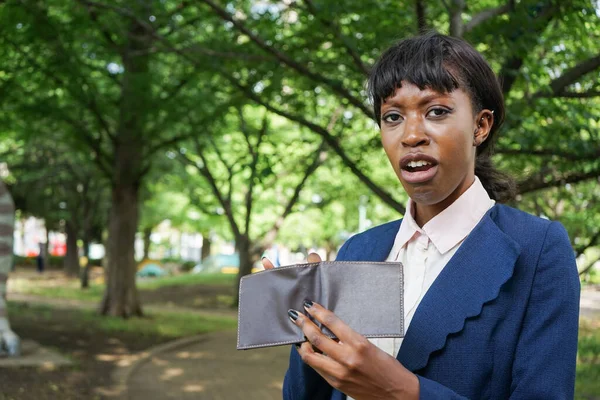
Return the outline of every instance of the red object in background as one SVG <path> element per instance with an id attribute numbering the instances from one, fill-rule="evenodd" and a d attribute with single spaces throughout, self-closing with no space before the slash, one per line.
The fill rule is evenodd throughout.
<path id="1" fill-rule="evenodd" d="M 56 241 L 50 244 L 52 244 L 50 251 L 51 256 L 65 256 L 66 254 L 66 245 L 67 244 Z"/>

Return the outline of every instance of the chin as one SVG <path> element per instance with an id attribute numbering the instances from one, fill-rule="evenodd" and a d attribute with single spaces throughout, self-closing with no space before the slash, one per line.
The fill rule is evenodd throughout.
<path id="1" fill-rule="evenodd" d="M 436 204 L 444 200 L 444 196 L 436 190 L 436 186 L 434 182 L 429 182 L 419 185 L 413 185 L 405 183 L 401 179 L 401 183 L 405 191 L 414 203 L 428 206 Z"/>
<path id="2" fill-rule="evenodd" d="M 413 202 L 419 205 L 423 205 L 428 206 L 437 204 L 443 201 L 444 197 L 438 193 L 432 190 L 430 191 L 421 191 L 417 190 L 410 193 L 409 192 L 409 196 Z"/>

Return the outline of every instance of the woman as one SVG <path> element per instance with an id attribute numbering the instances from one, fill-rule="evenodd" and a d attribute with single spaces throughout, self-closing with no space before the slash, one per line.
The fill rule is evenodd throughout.
<path id="1" fill-rule="evenodd" d="M 308 300 L 305 311 L 336 334 L 340 343 L 323 336 L 313 322 L 301 312 L 289 310 L 290 320 L 302 329 L 308 341 L 291 350 L 290 365 L 284 381 L 284 399 L 456 399 L 572 399 L 574 392 L 580 286 L 574 258 L 567 234 L 559 223 L 547 221 L 498 203 L 514 195 L 512 181 L 492 168 L 490 150 L 504 117 L 503 95 L 494 73 L 481 55 L 463 40 L 436 34 L 428 34 L 402 41 L 386 51 L 370 73 L 369 88 L 385 152 L 409 199 L 404 219 L 376 227 L 349 239 L 339 251 L 338 260 L 367 261 L 401 261 L 405 267 L 404 314 L 406 330 L 404 339 L 366 340 L 327 310 Z"/>

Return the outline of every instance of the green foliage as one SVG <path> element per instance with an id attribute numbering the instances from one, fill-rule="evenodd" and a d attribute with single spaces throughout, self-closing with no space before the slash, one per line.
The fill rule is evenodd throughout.
<path id="1" fill-rule="evenodd" d="M 518 179 L 521 194 L 513 204 L 524 210 L 564 222 L 578 254 L 598 245 L 598 178 L 600 174 L 600 82 L 599 78 L 600 28 L 597 5 L 589 0 L 562 2 L 547 0 L 456 2 L 450 7 L 423 1 L 423 20 L 416 19 L 414 2 L 349 0 L 339 3 L 322 0 L 282 2 L 240 0 L 228 3 L 216 1 L 182 2 L 171 0 L 149 2 L 144 10 L 136 3 L 118 2 L 113 5 L 11 0 L 0 4 L 0 102 L 0 154 L 6 155 L 16 196 L 30 213 L 44 216 L 55 225 L 75 214 L 81 220 L 84 201 L 76 201 L 78 184 L 96 181 L 102 203 L 108 205 L 106 189 L 119 182 L 138 185 L 142 192 L 141 228 L 151 228 L 166 217 L 178 227 L 232 239 L 244 232 L 259 243 L 274 224 L 280 224 L 278 241 L 293 247 L 321 245 L 334 249 L 351 233 L 358 230 L 358 206 L 367 197 L 367 217 L 373 225 L 400 217 L 406 197 L 385 158 L 364 89 L 366 74 L 380 53 L 396 40 L 428 28 L 465 37 L 485 56 L 502 79 L 507 105 L 506 123 L 496 147 L 495 162 Z M 306 167 L 318 150 L 327 158 L 305 184 L 298 201 L 282 222 L 278 219 Z M 197 166 L 208 165 L 216 184 L 208 182 Z M 259 143 L 257 134 L 265 120 L 269 133 Z M 98 211 L 100 225 L 105 224 L 108 206 Z M 250 224 L 246 196 L 252 186 Z M 246 119 L 246 136 L 240 125 L 239 110 Z M 183 154 L 192 161 L 186 168 L 179 161 Z M 254 163 L 252 149 L 261 155 Z M 38 168 L 42 159 L 49 167 Z"/>
<path id="2" fill-rule="evenodd" d="M 580 324 L 580 329 L 578 345 L 578 353 L 575 398 L 583 400 L 592 398 L 600 393 L 600 326 L 597 321 L 592 321 L 583 319 Z"/>

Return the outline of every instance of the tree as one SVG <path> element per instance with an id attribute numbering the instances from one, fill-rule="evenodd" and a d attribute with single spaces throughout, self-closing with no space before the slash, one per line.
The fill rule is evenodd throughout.
<path id="1" fill-rule="evenodd" d="M 240 278 L 250 273 L 254 264 L 267 247 L 273 243 L 281 226 L 299 200 L 300 194 L 310 177 L 328 157 L 323 143 L 311 143 L 310 136 L 288 124 L 282 124 L 260 109 L 249 107 L 239 107 L 235 119 L 231 117 L 227 120 L 221 130 L 224 134 L 220 136 L 215 135 L 204 141 L 195 139 L 191 148 L 182 147 L 178 157 L 187 167 L 190 177 L 198 176 L 204 179 L 204 185 L 197 185 L 201 192 L 191 196 L 192 203 L 206 214 L 214 213 L 214 203 L 218 206 L 217 213 L 222 213 L 229 225 L 240 260 L 240 267 L 235 289 L 239 288 Z M 200 195 L 206 193 L 204 187 L 208 187 L 213 194 L 208 204 Z M 294 146 L 294 152 L 290 154 L 289 146 Z"/>
<path id="2" fill-rule="evenodd" d="M 183 133 L 179 118 L 191 111 L 208 119 L 219 109 L 218 92 L 209 82 L 200 78 L 202 71 L 181 66 L 176 56 L 154 52 L 156 40 L 150 27 L 156 18 L 167 23 L 179 8 L 179 2 L 158 3 L 149 1 L 132 2 L 126 12 L 115 6 L 101 7 L 84 0 L 74 3 L 24 1 L 6 1 L 1 6 L 2 37 L 0 47 L 7 66 L 3 73 L 8 88 L 4 104 L 10 112 L 19 115 L 20 121 L 10 127 L 29 139 L 37 132 L 30 130 L 32 121 L 40 125 L 51 126 L 57 134 L 57 140 L 68 145 L 71 151 L 92 159 L 97 168 L 110 183 L 111 193 L 107 253 L 110 258 L 105 295 L 100 308 L 102 313 L 125 317 L 142 315 L 135 282 L 134 240 L 138 225 L 140 188 L 152 167 L 155 153 L 186 138 L 189 133 Z M 196 99 L 210 96 L 214 100 L 198 110 Z"/>
<path id="3" fill-rule="evenodd" d="M 89 245 L 92 240 L 99 240 L 100 232 L 105 228 L 108 208 L 108 186 L 106 181 L 89 160 L 76 153 L 71 153 L 68 147 L 55 141 L 51 131 L 27 141 L 29 145 L 12 147 L 4 158 L 7 163 L 11 187 L 16 199 L 16 207 L 23 213 L 44 219 L 47 230 L 51 229 L 65 232 L 67 239 L 67 253 L 65 257 L 65 271 L 72 276 L 80 276 L 78 240 L 83 242 L 84 257 L 89 257 Z"/>
<path id="4" fill-rule="evenodd" d="M 238 60 L 219 71 L 243 95 L 272 112 L 304 126 L 323 138 L 349 169 L 382 200 L 400 213 L 404 212 L 403 206 L 362 160 L 365 154 L 379 146 L 375 129 L 368 129 L 370 140 L 363 138 L 361 144 L 349 143 L 346 138 L 360 134 L 372 116 L 364 94 L 364 82 L 369 69 L 380 52 L 397 38 L 431 28 L 465 38 L 484 54 L 500 77 L 508 107 L 506 128 L 497 145 L 496 160 L 505 169 L 517 176 L 521 195 L 596 180 L 600 175 L 598 130 L 600 50 L 598 11 L 590 1 L 493 1 L 469 2 L 462 0 L 443 0 L 444 8 L 428 6 L 425 1 L 397 2 L 346 1 L 342 3 L 308 0 L 271 4 L 239 1 L 225 6 L 214 0 L 201 0 L 205 8 L 226 24 L 219 34 L 230 39 L 227 51 L 266 57 L 272 61 L 261 63 Z M 353 115 L 354 122 L 341 131 L 328 129 L 326 119 L 338 108 Z"/>
<path id="5" fill-rule="evenodd" d="M 140 230 L 143 236 L 144 248 L 143 258 L 148 260 L 151 244 L 150 237 L 154 229 L 162 222 L 169 219 L 175 227 L 182 227 L 186 224 L 187 212 L 189 201 L 185 194 L 173 191 L 175 185 L 170 185 L 166 182 L 153 180 L 147 187 L 147 198 L 143 203 L 141 209 Z"/>

